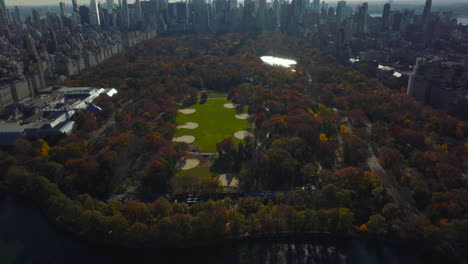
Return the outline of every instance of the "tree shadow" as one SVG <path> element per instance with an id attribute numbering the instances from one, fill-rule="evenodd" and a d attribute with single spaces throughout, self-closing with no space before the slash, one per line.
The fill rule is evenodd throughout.
<path id="1" fill-rule="evenodd" d="M 228 172 L 230 166 L 229 165 L 229 160 L 221 157 L 218 157 L 214 162 L 212 166 L 210 167 L 210 171 L 216 173 L 220 174 Z"/>

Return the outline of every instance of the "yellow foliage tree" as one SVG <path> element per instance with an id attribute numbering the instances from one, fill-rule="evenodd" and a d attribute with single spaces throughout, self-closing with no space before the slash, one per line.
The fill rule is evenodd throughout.
<path id="1" fill-rule="evenodd" d="M 341 125 L 340 128 L 340 133 L 343 134 L 347 134 L 348 133 L 348 129 L 346 125 Z"/>
<path id="2" fill-rule="evenodd" d="M 448 154 L 448 145 L 446 144 L 439 144 L 441 145 L 437 145 L 436 148 L 439 153 L 444 155 Z"/>
<path id="3" fill-rule="evenodd" d="M 362 226 L 356 226 L 356 230 L 359 231 L 363 232 L 367 232 L 368 228 L 367 230 L 367 225 L 365 224 L 360 225 Z"/>
<path id="4" fill-rule="evenodd" d="M 324 142 L 329 140 L 329 139 L 325 133 L 321 133 L 320 136 L 320 141 Z"/>
<path id="5" fill-rule="evenodd" d="M 42 139 L 40 139 L 38 140 L 39 144 L 39 154 L 44 157 L 47 156 L 48 156 L 48 154 L 51 148 L 47 142 Z"/>

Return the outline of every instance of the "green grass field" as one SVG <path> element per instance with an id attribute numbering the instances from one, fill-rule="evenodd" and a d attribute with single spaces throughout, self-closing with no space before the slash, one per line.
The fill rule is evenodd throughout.
<path id="1" fill-rule="evenodd" d="M 195 167 L 195 168 L 188 170 L 178 171 L 176 175 L 177 176 L 181 177 L 185 177 L 190 176 L 196 178 L 203 178 L 208 176 L 211 177 L 217 175 L 216 173 L 211 172 L 209 167 Z"/>
<path id="2" fill-rule="evenodd" d="M 211 172 L 209 167 L 197 167 L 189 170 L 178 171 L 175 177 L 171 180 L 171 184 L 173 192 L 185 192 L 212 191 L 218 189 L 218 181 L 216 177 L 214 177 L 218 174 Z"/>
<path id="3" fill-rule="evenodd" d="M 197 104 L 189 107 L 197 110 L 192 114 L 184 114 L 180 113 L 177 115 L 176 124 L 181 125 L 187 122 L 194 122 L 199 124 L 199 127 L 195 129 L 178 129 L 175 134 L 175 138 L 184 135 L 192 135 L 196 137 L 196 139 L 193 145 L 200 146 L 203 152 L 216 152 L 216 143 L 225 138 L 232 137 L 235 143 L 240 141 L 233 136 L 235 132 L 248 129 L 248 120 L 242 120 L 235 118 L 236 110 L 225 108 L 223 104 L 230 103 L 230 101 L 219 98 L 212 98 L 207 100 L 205 104 Z M 222 97 L 219 93 L 216 95 Z"/>

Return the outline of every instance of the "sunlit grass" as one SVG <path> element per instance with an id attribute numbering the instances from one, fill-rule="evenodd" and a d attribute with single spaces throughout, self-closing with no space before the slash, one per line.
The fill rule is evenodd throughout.
<path id="1" fill-rule="evenodd" d="M 197 104 L 189 107 L 197 110 L 192 114 L 185 114 L 179 113 L 176 120 L 178 125 L 184 124 L 187 122 L 194 122 L 199 124 L 199 127 L 195 129 L 178 129 L 175 134 L 175 138 L 184 135 L 192 135 L 196 137 L 196 139 L 193 145 L 200 146 L 203 152 L 216 152 L 216 143 L 225 138 L 233 138 L 234 143 L 240 141 L 233 136 L 235 132 L 248 129 L 248 120 L 242 120 L 235 118 L 236 113 L 236 109 L 229 109 L 224 107 L 224 104 L 232 102 L 221 98 L 227 97 L 225 94 L 217 94 L 220 98 L 218 99 L 209 99 L 203 104 Z"/>

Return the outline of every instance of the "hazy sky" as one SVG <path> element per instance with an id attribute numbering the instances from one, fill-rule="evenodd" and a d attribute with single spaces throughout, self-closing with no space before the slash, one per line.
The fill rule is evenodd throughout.
<path id="1" fill-rule="evenodd" d="M 57 4 L 62 1 L 71 5 L 72 0 L 5 0 L 6 4 L 11 6 L 18 5 L 44 5 Z M 433 0 L 433 4 L 454 2 L 455 3 L 467 3 L 467 0 Z M 424 4 L 426 0 L 394 0 L 394 3 L 402 2 L 409 3 L 420 4 Z M 385 2 L 382 0 L 348 0 L 348 2 Z M 90 0 L 78 0 L 77 2 L 80 4 L 89 4 Z M 105 3 L 107 0 L 98 0 L 98 2 Z M 128 0 L 128 3 L 133 3 L 135 0 Z M 328 2 L 336 2 L 336 0 L 329 0 Z M 114 0 L 115 3 L 118 3 L 118 0 Z"/>

